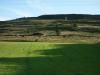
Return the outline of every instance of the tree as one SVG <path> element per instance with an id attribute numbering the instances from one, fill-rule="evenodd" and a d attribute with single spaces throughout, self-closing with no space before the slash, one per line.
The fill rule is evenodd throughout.
<path id="1" fill-rule="evenodd" d="M 57 29 L 56 32 L 57 36 L 60 36 L 61 34 L 60 30 Z"/>
<path id="2" fill-rule="evenodd" d="M 73 25 L 73 29 L 76 30 L 78 28 L 77 24 L 74 23 Z"/>
<path id="3" fill-rule="evenodd" d="M 61 31 L 59 29 L 57 24 L 55 27 L 55 29 L 56 35 L 59 36 L 61 35 Z"/>

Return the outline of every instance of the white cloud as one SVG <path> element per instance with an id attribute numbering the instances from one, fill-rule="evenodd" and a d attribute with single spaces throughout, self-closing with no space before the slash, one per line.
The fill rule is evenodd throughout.
<path id="1" fill-rule="evenodd" d="M 8 11 L 13 12 L 13 13 L 19 15 L 17 16 L 26 17 L 30 17 L 31 15 L 31 13 L 17 9 L 7 9 Z"/>
<path id="2" fill-rule="evenodd" d="M 16 15 L 17 17 L 31 17 L 32 16 L 30 12 L 24 11 L 20 9 L 16 9 L 16 8 L 14 9 L 14 8 L 9 8 L 4 6 L 4 9 L 3 8 L 0 8 L 0 9 L 2 9 L 2 10 L 6 10 L 7 13 L 10 13 L 10 15 L 7 15 L 7 16 L 10 16 L 10 17 L 6 17 L 6 16 L 0 16 L 0 21 L 10 20 L 12 16 L 10 16 L 12 14 L 12 15 Z M 5 14 L 6 15 L 6 14 Z"/>
<path id="3" fill-rule="evenodd" d="M 26 0 L 26 2 L 30 7 L 35 8 L 41 11 L 45 14 L 48 14 L 55 13 L 54 8 L 46 2 L 44 2 L 41 0 Z"/>
<path id="4" fill-rule="evenodd" d="M 78 2 L 76 1 L 84 2 L 88 2 L 91 1 L 89 2 L 94 1 L 100 1 L 98 0 L 62 0 L 65 1 L 73 1 Z"/>
<path id="5" fill-rule="evenodd" d="M 10 20 L 10 18 L 2 16 L 0 16 L 0 21 Z"/>
<path id="6" fill-rule="evenodd" d="M 19 8 L 15 8 L 7 7 L 2 5 L 0 8 L 0 9 L 8 11 L 10 13 L 14 13 L 12 14 L 17 15 L 21 17 L 31 17 L 32 16 L 31 12 L 27 11 L 26 10 L 28 9 L 24 10 Z"/>

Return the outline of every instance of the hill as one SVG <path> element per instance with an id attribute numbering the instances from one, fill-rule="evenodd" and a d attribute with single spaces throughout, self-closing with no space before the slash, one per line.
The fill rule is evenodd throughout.
<path id="1" fill-rule="evenodd" d="M 96 15 L 84 14 L 54 14 L 50 15 L 41 15 L 37 17 L 26 17 L 18 18 L 10 21 L 16 21 L 29 20 L 48 20 L 46 19 L 51 20 L 57 19 L 60 20 L 58 19 L 63 20 L 100 20 L 100 15 Z"/>
<path id="2" fill-rule="evenodd" d="M 33 37 L 27 37 L 27 40 L 26 38 L 16 37 L 18 35 L 22 36 L 22 35 L 26 36 L 30 36 L 34 33 L 42 33 L 48 36 L 48 39 L 47 37 L 45 38 L 38 38 L 41 41 L 62 41 L 60 42 L 64 41 L 64 42 L 69 40 L 66 40 L 70 37 L 71 37 L 70 40 L 71 42 L 72 40 L 77 42 L 77 38 L 81 40 L 82 42 L 84 37 L 85 41 L 88 39 L 94 42 L 98 42 L 100 36 L 99 32 L 100 34 L 100 22 L 99 17 L 100 19 L 99 15 L 97 16 L 98 15 L 93 15 L 77 14 L 73 14 L 63 15 L 65 14 L 59 15 L 59 14 L 57 15 L 43 15 L 36 17 L 25 17 L 11 20 L 7 21 L 0 21 L 0 40 L 8 40 L 6 39 L 10 40 L 15 39 L 19 40 L 21 39 L 29 41 L 29 40 L 32 41 L 38 40 L 37 39 L 37 37 L 33 39 Z M 10 37 L 8 38 L 3 36 L 16 36 L 14 37 Z M 58 36 L 58 31 L 60 31 L 60 35 L 58 38 L 57 34 Z"/>
<path id="3" fill-rule="evenodd" d="M 61 19 L 74 20 L 83 20 L 81 19 L 85 20 L 83 19 L 87 20 L 85 19 L 90 20 L 100 20 L 100 15 L 96 15 L 82 14 L 58 14 L 54 15 L 42 15 L 37 18 L 44 19 Z"/>

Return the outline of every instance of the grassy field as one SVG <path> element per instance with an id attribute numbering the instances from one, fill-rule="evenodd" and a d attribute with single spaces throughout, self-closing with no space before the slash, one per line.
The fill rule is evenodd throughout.
<path id="1" fill-rule="evenodd" d="M 19 36 L 0 36 L 0 41 L 8 41 L 12 42 L 10 41 L 15 42 L 61 42 L 65 43 L 63 42 L 74 43 L 100 43 L 100 34 L 98 33 L 94 33 L 84 32 L 72 31 L 74 32 L 70 31 L 63 31 L 62 34 L 63 35 L 57 36 L 54 34 L 53 35 L 51 31 L 49 34 L 51 35 L 43 36 L 39 37 L 41 36 L 23 36 L 25 37 Z M 46 33 L 46 32 L 42 32 L 42 33 Z M 48 30 L 47 32 L 48 33 Z"/>
<path id="2" fill-rule="evenodd" d="M 83 44 L 65 43 L 55 43 L 37 42 L 0 42 L 0 75 L 100 75 L 100 44 Z"/>

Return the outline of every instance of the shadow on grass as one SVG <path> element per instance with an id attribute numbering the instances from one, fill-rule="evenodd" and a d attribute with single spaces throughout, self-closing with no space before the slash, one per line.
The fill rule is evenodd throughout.
<path id="1" fill-rule="evenodd" d="M 57 44 L 55 46 L 58 48 L 54 49 L 45 50 L 35 51 L 41 54 L 39 55 L 45 55 L 44 57 L 40 56 L 42 57 L 21 57 L 17 58 L 19 57 L 13 58 L 0 58 L 0 75 L 100 75 L 100 45 L 98 44 Z M 33 52 L 30 52 L 29 56 L 31 53 L 31 56 Z"/>

